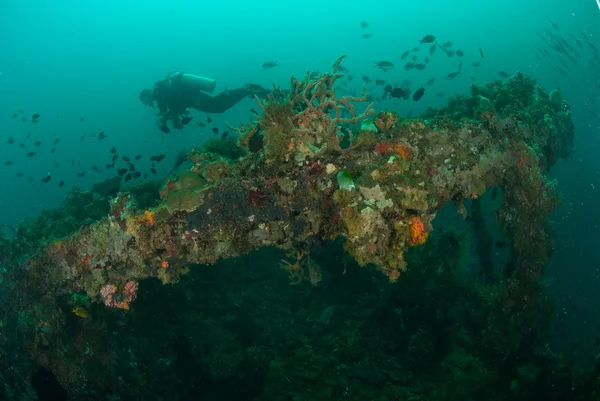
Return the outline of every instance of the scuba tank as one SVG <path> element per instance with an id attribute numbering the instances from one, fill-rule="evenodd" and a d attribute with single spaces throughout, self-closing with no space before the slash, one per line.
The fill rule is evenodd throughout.
<path id="1" fill-rule="evenodd" d="M 187 87 L 191 87 L 205 92 L 212 93 L 216 86 L 216 80 L 186 73 L 178 72 L 169 75 L 169 77 L 172 83 L 176 85 L 182 85 Z"/>

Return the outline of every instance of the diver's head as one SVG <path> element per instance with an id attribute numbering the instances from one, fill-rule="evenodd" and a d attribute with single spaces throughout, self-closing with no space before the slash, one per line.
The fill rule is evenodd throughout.
<path id="1" fill-rule="evenodd" d="M 154 101 L 155 101 L 153 93 L 153 91 L 149 89 L 145 89 L 141 91 L 139 96 L 140 100 L 144 105 L 149 106 L 153 106 Z"/>

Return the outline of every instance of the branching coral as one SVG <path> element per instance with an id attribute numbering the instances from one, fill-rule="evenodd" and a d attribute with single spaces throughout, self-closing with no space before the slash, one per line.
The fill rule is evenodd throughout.
<path id="1" fill-rule="evenodd" d="M 283 156 L 289 153 L 296 153 L 295 160 L 302 160 L 307 155 L 312 157 L 328 150 L 342 152 L 350 150 L 352 147 L 341 149 L 339 136 L 342 124 L 354 124 L 373 114 L 373 103 L 369 104 L 363 113 L 357 114 L 354 103 L 366 102 L 367 97 L 365 92 L 359 97 L 351 96 L 338 97 L 333 87 L 336 81 L 344 75 L 336 72 L 343 55 L 334 65 L 334 71 L 314 78 L 308 73 L 303 81 L 292 78 L 290 91 L 285 93 L 277 88 L 265 101 L 256 100 L 257 104 L 264 112 L 259 124 L 263 132 L 267 132 L 265 136 L 267 151 L 273 156 Z"/>

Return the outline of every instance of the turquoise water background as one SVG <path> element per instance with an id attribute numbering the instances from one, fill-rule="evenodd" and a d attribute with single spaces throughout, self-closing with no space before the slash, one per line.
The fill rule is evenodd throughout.
<path id="1" fill-rule="evenodd" d="M 571 162 L 562 162 L 553 170 L 565 202 L 553 220 L 557 235 L 555 259 L 548 276 L 559 297 L 559 325 L 578 331 L 598 332 L 600 253 L 598 247 L 600 236 L 599 112 L 600 90 L 592 84 L 600 72 L 589 65 L 590 49 L 581 52 L 581 59 L 567 71 L 570 79 L 559 77 L 547 63 L 553 60 L 538 61 L 531 50 L 542 43 L 536 32 L 544 28 L 552 30 L 549 18 L 561 28 L 561 35 L 583 31 L 600 49 L 600 11 L 594 0 L 552 1 L 531 0 L 489 1 L 307 1 L 299 2 L 263 1 L 248 2 L 150 1 L 2 1 L 0 5 L 0 224 L 12 224 L 60 204 L 72 186 L 88 189 L 96 182 L 114 176 L 114 170 L 103 169 L 110 160 L 109 149 L 115 146 L 121 155 L 145 155 L 136 167 L 146 173 L 150 167 L 148 156 L 165 152 L 168 156 L 159 169 L 159 179 L 168 175 L 175 155 L 182 149 L 192 147 L 211 137 L 210 127 L 215 125 L 224 130 L 226 121 L 234 125 L 248 118 L 253 100 L 244 101 L 225 114 L 212 117 L 215 123 L 204 128 L 191 124 L 182 131 L 162 136 L 155 125 L 155 111 L 140 104 L 137 94 L 173 70 L 180 70 L 217 79 L 217 91 L 238 87 L 250 82 L 269 87 L 273 83 L 287 87 L 291 75 L 302 75 L 307 69 L 326 71 L 340 54 L 348 54 L 344 65 L 349 68 L 354 88 L 362 87 L 362 75 L 395 83 L 411 79 L 414 90 L 435 76 L 436 82 L 420 102 L 388 101 L 376 105 L 376 110 L 390 107 L 405 115 L 411 110 L 417 115 L 428 107 L 441 107 L 446 100 L 433 95 L 439 91 L 449 96 L 468 92 L 471 84 L 498 78 L 498 71 L 532 73 L 549 91 L 559 86 L 572 107 L 576 130 L 575 156 Z M 458 57 L 446 58 L 439 50 L 424 71 L 404 71 L 400 56 L 405 50 L 419 46 L 419 38 L 432 33 L 441 42 L 449 41 L 465 52 L 463 74 L 450 82 L 444 77 L 457 69 Z M 373 61 L 391 60 L 397 67 L 386 73 L 374 68 Z M 33 113 L 41 113 L 39 125 L 11 117 L 21 109 L 28 120 Z M 473 68 L 470 61 L 479 60 L 479 46 L 486 53 L 480 68 Z M 261 65 L 270 60 L 279 62 L 277 69 L 263 70 Z M 103 131 L 108 135 L 102 143 L 91 136 Z M 55 153 L 51 153 L 51 141 L 60 136 Z M 39 180 L 51 173 L 52 181 L 46 185 Z M 12 135 L 18 143 L 9 146 L 5 140 Z M 30 150 L 38 153 L 33 159 L 24 157 Z M 360 29 L 361 20 L 369 22 L 369 29 Z M 374 34 L 369 40 L 360 38 L 366 32 Z M 194 112 L 196 122 L 207 116 Z M 102 174 L 91 170 L 94 165 L 102 168 Z M 578 341 L 577 333 L 564 341 Z M 77 179 L 77 173 L 86 171 L 86 177 Z M 429 47 L 424 46 L 419 55 L 424 56 Z M 381 95 L 380 86 L 372 94 Z M 27 149 L 16 146 L 22 141 Z M 15 163 L 6 167 L 5 160 Z"/>

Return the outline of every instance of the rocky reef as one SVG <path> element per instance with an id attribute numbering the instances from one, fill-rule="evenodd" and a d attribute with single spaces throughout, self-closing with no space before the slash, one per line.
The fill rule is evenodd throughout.
<path id="1" fill-rule="evenodd" d="M 373 265 L 382 273 L 378 287 L 401 285 L 405 274 L 415 283 L 413 268 L 435 275 L 423 260 L 443 260 L 449 249 L 460 249 L 461 241 L 447 237 L 432 239 L 436 214 L 451 203 L 467 218 L 466 204 L 476 203 L 489 189 L 502 192 L 502 206 L 495 212 L 500 225 L 510 240 L 510 262 L 504 272 L 485 271 L 486 283 L 456 284 L 453 290 L 464 289 L 464 296 L 482 311 L 476 326 L 487 329 L 480 351 L 511 359 L 539 340 L 527 327 L 544 332 L 550 303 L 538 284 L 552 253 L 552 237 L 546 222 L 559 202 L 554 183 L 545 175 L 557 159 L 569 157 L 574 136 L 569 107 L 556 93 L 549 95 L 530 78 L 519 73 L 509 79 L 472 87 L 472 95 L 453 98 L 444 109 L 430 110 L 419 118 L 403 119 L 391 110 L 375 111 L 365 94 L 358 97 L 338 97 L 335 87 L 340 59 L 333 65 L 333 72 L 291 80 L 289 91 L 275 87 L 267 100 L 255 100 L 262 111 L 257 121 L 244 124 L 238 131 L 238 142 L 214 143 L 195 149 L 188 155 L 193 167 L 169 179 L 161 188 L 159 202 L 142 201 L 144 192 L 120 192 L 103 205 L 94 205 L 94 196 L 76 192 L 70 196 L 88 196 L 77 210 L 32 221 L 0 244 L 4 254 L 1 279 L 10 285 L 1 292 L 3 319 L 18 328 L 22 345 L 37 363 L 50 369 L 70 392 L 84 392 L 83 382 L 93 381 L 92 368 L 78 365 L 67 354 L 69 349 L 91 361 L 108 345 L 97 342 L 86 351 L 81 339 L 73 346 L 63 331 L 93 336 L 104 324 L 88 319 L 91 309 L 108 308 L 122 314 L 135 307 L 140 281 L 155 277 L 164 284 L 176 284 L 195 264 L 210 265 L 267 247 L 279 248 L 287 254 L 282 263 L 292 284 L 319 284 L 328 273 L 311 256 L 327 242 L 340 243 L 359 266 Z M 457 342 L 442 362 L 458 375 L 463 374 L 457 366 L 480 364 Z M 414 360 L 424 360 L 416 355 L 433 347 L 428 333 L 411 337 Z M 328 323 L 332 315 L 324 310 L 312 320 Z M 434 399 L 430 392 L 426 398 L 401 398 L 402 389 L 394 388 L 395 399 Z M 70 219 L 74 222 L 57 231 L 55 225 Z M 482 375 L 492 374 L 484 368 L 476 370 Z"/>

